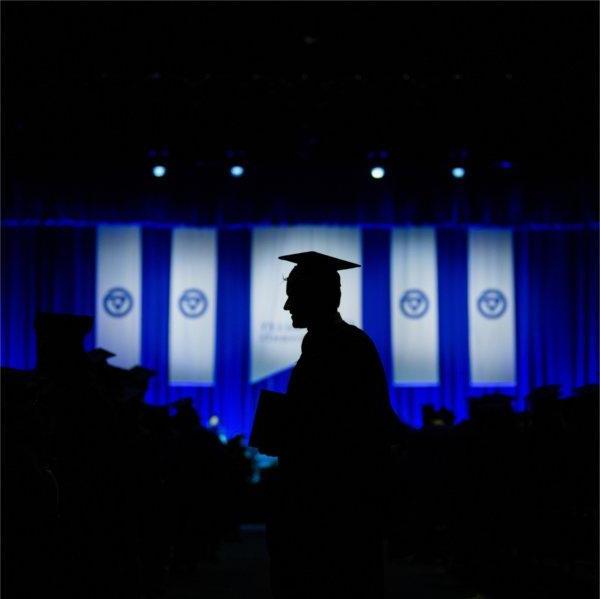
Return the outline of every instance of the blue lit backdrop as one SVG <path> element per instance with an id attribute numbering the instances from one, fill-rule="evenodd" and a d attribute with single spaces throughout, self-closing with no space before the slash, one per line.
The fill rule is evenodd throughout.
<path id="1" fill-rule="evenodd" d="M 545 384 L 561 384 L 566 394 L 579 385 L 598 381 L 598 229 L 594 227 L 521 227 L 515 230 L 515 283 L 517 307 L 517 350 L 518 384 L 515 390 L 517 410 L 525 409 L 525 396 L 531 388 Z M 216 385 L 212 387 L 169 387 L 167 380 L 168 318 L 170 250 L 170 229 L 163 227 L 145 227 L 143 232 L 142 365 L 157 370 L 146 399 L 153 404 L 169 403 L 180 397 L 190 396 L 204 419 L 218 413 L 229 434 L 248 433 L 260 388 L 285 390 L 290 371 L 283 372 L 254 385 L 248 384 L 249 355 L 250 227 L 221 227 L 218 240 L 218 293 Z M 35 364 L 34 316 L 37 310 L 95 314 L 95 228 L 91 226 L 18 226 L 13 223 L 2 227 L 2 366 L 33 368 Z M 495 390 L 469 386 L 467 299 L 467 228 L 445 226 L 438 229 L 438 249 L 440 316 L 440 387 L 391 388 L 392 404 L 403 421 L 419 427 L 423 404 L 452 409 L 459 420 L 467 417 L 467 398 Z M 391 374 L 391 354 L 389 296 L 389 226 L 363 228 L 363 323 L 379 350 L 389 379 Z M 94 347 L 93 333 L 86 339 L 88 349 Z"/>

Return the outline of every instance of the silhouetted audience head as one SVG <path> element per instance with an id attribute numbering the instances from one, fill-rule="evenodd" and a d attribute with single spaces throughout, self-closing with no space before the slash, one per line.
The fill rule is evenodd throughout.
<path id="1" fill-rule="evenodd" d="M 175 404 L 175 413 L 173 417 L 173 422 L 175 426 L 179 431 L 186 432 L 196 430 L 200 428 L 200 419 L 193 405 L 191 398 L 184 398 L 179 400 Z"/>
<path id="2" fill-rule="evenodd" d="M 428 427 L 433 426 L 436 412 L 433 406 L 429 405 L 425 405 L 422 409 L 422 416 L 423 426 Z"/>
<path id="3" fill-rule="evenodd" d="M 125 380 L 127 397 L 136 400 L 142 400 L 148 389 L 149 383 L 151 378 L 156 375 L 156 371 L 140 366 L 135 366 L 127 371 Z"/>
<path id="4" fill-rule="evenodd" d="M 116 356 L 116 354 L 102 348 L 95 348 L 87 352 L 88 357 L 91 363 L 95 366 L 108 366 L 107 360 Z"/>
<path id="5" fill-rule="evenodd" d="M 443 408 L 436 410 L 432 405 L 425 405 L 422 409 L 422 418 L 424 427 L 448 427 L 454 425 L 455 416 L 450 410 Z"/>
<path id="6" fill-rule="evenodd" d="M 553 408 L 554 402 L 560 400 L 561 390 L 561 385 L 546 385 L 534 389 L 527 395 L 526 400 L 528 407 L 533 413 L 538 414 Z"/>
<path id="7" fill-rule="evenodd" d="M 452 426 L 455 421 L 455 416 L 453 412 L 445 408 L 441 408 L 438 412 L 438 416 L 445 426 Z"/>
<path id="8" fill-rule="evenodd" d="M 574 390 L 573 395 L 568 402 L 567 412 L 570 423 L 579 430 L 585 430 L 592 431 L 596 437 L 598 433 L 599 421 L 600 390 L 598 384 L 588 384 Z"/>
<path id="9" fill-rule="evenodd" d="M 469 405 L 470 418 L 476 426 L 491 430 L 503 428 L 511 425 L 515 423 L 515 416 L 512 407 L 513 397 L 498 393 L 494 393 L 477 398 L 470 398 Z"/>
<path id="10" fill-rule="evenodd" d="M 43 372 L 72 370 L 77 375 L 77 365 L 88 360 L 84 348 L 84 338 L 91 331 L 93 324 L 93 318 L 89 316 L 81 316 L 69 314 L 39 313 L 35 320 L 35 325 L 37 344 L 37 369 Z"/>

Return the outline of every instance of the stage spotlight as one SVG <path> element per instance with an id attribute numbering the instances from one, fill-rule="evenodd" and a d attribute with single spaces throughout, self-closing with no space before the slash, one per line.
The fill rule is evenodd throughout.
<path id="1" fill-rule="evenodd" d="M 462 167 L 453 167 L 451 171 L 452 176 L 457 179 L 460 179 L 464 177 L 466 172 L 464 168 Z"/>
<path id="2" fill-rule="evenodd" d="M 237 178 L 241 177 L 244 173 L 244 168 L 239 165 L 235 165 L 230 168 L 230 173 L 233 177 Z"/>
<path id="3" fill-rule="evenodd" d="M 216 415 L 214 415 L 210 417 L 208 423 L 209 427 L 213 428 L 219 426 L 220 422 L 220 420 L 218 416 Z"/>
<path id="4" fill-rule="evenodd" d="M 162 165 L 155 165 L 152 170 L 154 177 L 160 178 L 165 176 L 166 172 L 166 167 Z"/>
<path id="5" fill-rule="evenodd" d="M 511 162 L 507 160 L 501 160 L 499 164 L 500 168 L 504 170 L 508 170 L 512 168 L 512 166 L 513 166 Z"/>
<path id="6" fill-rule="evenodd" d="M 380 166 L 376 166 L 371 169 L 371 174 L 372 178 L 377 179 L 382 179 L 385 175 L 385 170 L 384 168 Z"/>

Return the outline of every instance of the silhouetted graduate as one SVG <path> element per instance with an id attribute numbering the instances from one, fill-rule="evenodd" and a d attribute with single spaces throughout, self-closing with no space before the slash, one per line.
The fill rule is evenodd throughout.
<path id="1" fill-rule="evenodd" d="M 375 345 L 363 331 L 343 321 L 338 312 L 341 295 L 339 270 L 354 268 L 358 265 L 315 252 L 306 252 L 280 258 L 296 263 L 287 280 L 287 300 L 283 309 L 290 311 L 294 328 L 308 328 L 302 344 L 302 354 L 292 373 L 287 392 L 283 440 L 279 460 L 281 477 L 268 528 L 272 589 L 276 598 L 353 597 L 375 598 L 383 594 L 382 516 L 385 512 L 383 484 L 388 464 L 390 409 L 385 376 Z"/>
<path id="2" fill-rule="evenodd" d="M 118 576 L 114 551 L 120 548 L 121 529 L 115 525 L 118 492 L 117 473 L 121 459 L 114 441 L 115 407 L 110 397 L 104 393 L 93 364 L 84 347 L 84 339 L 93 327 L 93 317 L 68 314 L 38 313 L 35 322 L 37 349 L 36 373 L 40 381 L 40 390 L 37 403 L 43 419 L 50 429 L 48 444 L 53 460 L 53 469 L 58 485 L 59 524 L 61 543 L 61 597 L 107 597 Z"/>

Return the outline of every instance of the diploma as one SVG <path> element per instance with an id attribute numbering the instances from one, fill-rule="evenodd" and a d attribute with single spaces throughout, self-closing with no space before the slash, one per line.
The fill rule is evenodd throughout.
<path id="1" fill-rule="evenodd" d="M 260 453 L 271 456 L 279 456 L 282 445 L 284 432 L 284 413 L 286 406 L 286 398 L 284 394 L 266 390 L 262 390 L 260 394 L 249 441 L 249 446 L 257 449 Z"/>

